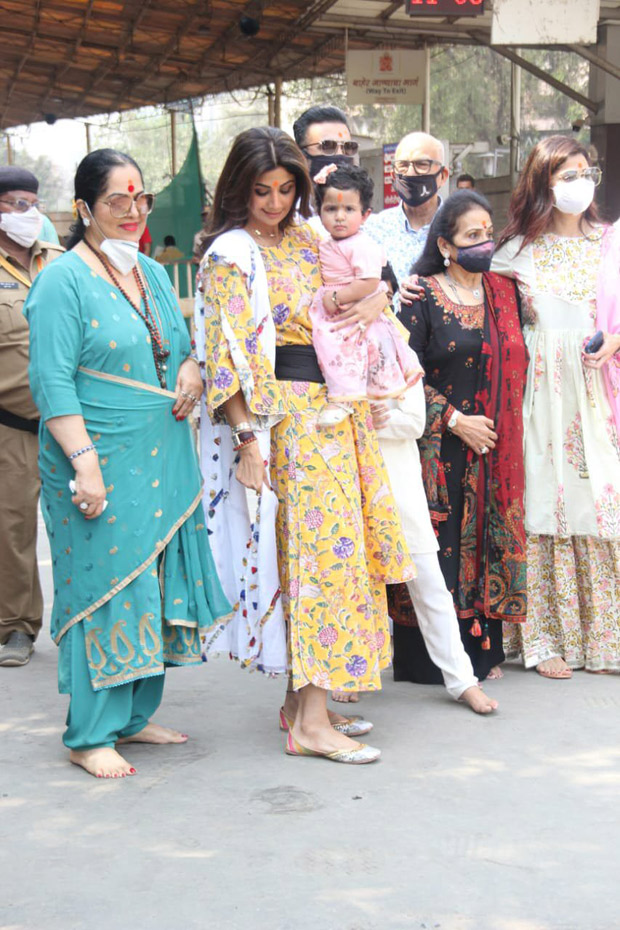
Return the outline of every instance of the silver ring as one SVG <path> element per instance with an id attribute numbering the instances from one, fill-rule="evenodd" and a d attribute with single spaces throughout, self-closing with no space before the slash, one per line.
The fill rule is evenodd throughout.
<path id="1" fill-rule="evenodd" d="M 480 454 L 485 455 L 490 451 L 486 445 L 482 447 L 480 451 Z"/>
<path id="2" fill-rule="evenodd" d="M 367 330 L 367 326 L 363 321 L 359 321 L 357 325 L 358 329 L 363 333 Z"/>
<path id="3" fill-rule="evenodd" d="M 88 509 L 89 505 L 87 502 L 84 501 L 79 504 L 79 509 L 83 511 L 85 511 Z"/>
<path id="4" fill-rule="evenodd" d="M 181 396 L 182 396 L 190 400 L 194 403 L 198 403 L 198 399 L 195 395 L 188 393 L 184 391 L 180 391 Z"/>

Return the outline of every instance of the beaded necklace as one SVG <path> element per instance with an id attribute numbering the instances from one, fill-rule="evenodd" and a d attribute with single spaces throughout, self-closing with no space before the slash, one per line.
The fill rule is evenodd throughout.
<path id="1" fill-rule="evenodd" d="M 114 284 L 145 324 L 151 340 L 151 347 L 158 381 L 163 389 L 167 388 L 165 373 L 167 369 L 166 360 L 171 352 L 163 347 L 163 339 L 149 304 L 145 287 L 136 266 L 132 270 L 144 307 L 143 313 L 140 304 L 136 304 L 129 296 L 118 280 L 105 256 L 92 246 L 85 238 L 84 243 L 99 260 Z"/>

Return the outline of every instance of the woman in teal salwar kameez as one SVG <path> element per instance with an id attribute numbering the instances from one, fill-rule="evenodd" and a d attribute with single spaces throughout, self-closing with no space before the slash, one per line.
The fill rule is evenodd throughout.
<path id="1" fill-rule="evenodd" d="M 74 247 L 59 259 L 51 274 L 40 273 L 24 308 L 30 325 L 30 381 L 41 414 L 40 461 L 43 512 L 52 550 L 54 585 L 52 634 L 59 647 L 59 690 L 71 696 L 64 741 L 74 761 L 96 776 L 118 777 L 136 771 L 113 748 L 121 741 L 183 742 L 186 736 L 149 723 L 162 698 L 165 666 L 199 664 L 202 632 L 231 610 L 217 579 L 203 518 L 200 473 L 192 430 L 186 418 L 202 389 L 198 365 L 192 358 L 188 333 L 165 270 L 135 250 L 153 200 L 144 193 L 140 171 L 128 156 L 102 149 L 84 158 L 76 174 L 76 203 L 81 217 L 74 232 Z"/>

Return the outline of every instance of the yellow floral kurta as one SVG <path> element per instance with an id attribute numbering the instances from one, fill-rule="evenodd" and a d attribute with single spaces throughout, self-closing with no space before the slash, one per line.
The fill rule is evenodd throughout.
<path id="1" fill-rule="evenodd" d="M 385 584 L 409 579 L 413 573 L 367 403 L 357 403 L 352 417 L 334 427 L 317 427 L 317 417 L 326 402 L 326 385 L 297 381 L 276 381 L 272 368 L 257 343 L 253 312 L 248 296 L 249 283 L 236 266 L 225 263 L 213 254 L 202 268 L 200 285 L 212 309 L 205 319 L 207 404 L 211 416 L 229 398 L 242 388 L 251 413 L 257 416 L 281 412 L 286 414 L 271 431 L 271 481 L 279 503 L 276 531 L 282 598 L 287 623 L 293 688 L 298 689 L 310 683 L 326 689 L 334 688 L 355 691 L 381 689 L 380 670 L 391 663 Z M 312 344 L 310 309 L 315 290 L 321 285 L 317 242 L 308 225 L 288 230 L 279 246 L 262 249 L 277 344 Z M 249 372 L 240 377 L 222 329 L 222 319 L 232 326 Z"/>

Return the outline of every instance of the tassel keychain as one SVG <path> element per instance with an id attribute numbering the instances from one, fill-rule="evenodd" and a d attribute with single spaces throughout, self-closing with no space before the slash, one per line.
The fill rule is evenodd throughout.
<path id="1" fill-rule="evenodd" d="M 488 626 L 485 622 L 484 631 L 485 635 L 481 645 L 482 650 L 487 651 L 491 649 L 491 644 L 490 637 L 488 631 Z"/>
<path id="2" fill-rule="evenodd" d="M 480 637 L 482 634 L 482 629 L 478 619 L 475 619 L 471 626 L 469 631 L 472 636 L 476 637 Z"/>

